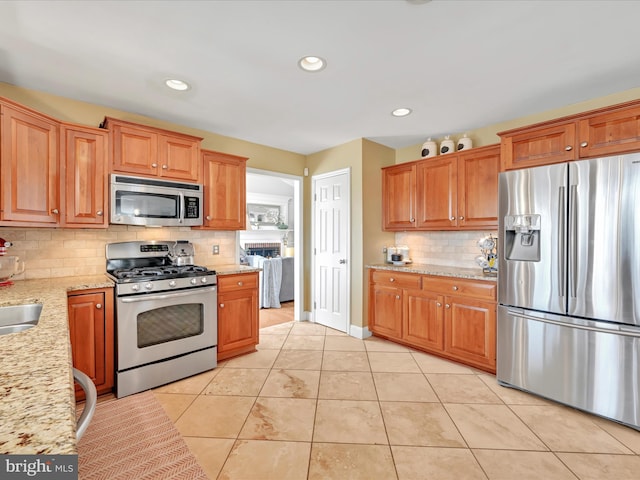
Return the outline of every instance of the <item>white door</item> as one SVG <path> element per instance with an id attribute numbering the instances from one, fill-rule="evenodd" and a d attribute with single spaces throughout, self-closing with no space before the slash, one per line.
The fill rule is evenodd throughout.
<path id="1" fill-rule="evenodd" d="M 314 321 L 328 327 L 348 333 L 349 319 L 350 277 L 349 255 L 350 235 L 350 171 L 346 169 L 313 177 L 314 218 L 313 247 L 314 260 L 313 265 L 314 290 L 313 299 L 313 315 Z"/>

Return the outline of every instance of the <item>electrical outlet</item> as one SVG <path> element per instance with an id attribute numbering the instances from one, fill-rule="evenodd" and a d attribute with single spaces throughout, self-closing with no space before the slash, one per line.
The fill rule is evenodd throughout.
<path id="1" fill-rule="evenodd" d="M 382 253 L 385 254 L 387 253 L 387 247 L 383 247 L 382 249 Z"/>
<path id="2" fill-rule="evenodd" d="M 220 245 L 217 244 L 213 245 L 212 254 L 214 255 L 218 255 L 220 253 L 219 246 Z"/>

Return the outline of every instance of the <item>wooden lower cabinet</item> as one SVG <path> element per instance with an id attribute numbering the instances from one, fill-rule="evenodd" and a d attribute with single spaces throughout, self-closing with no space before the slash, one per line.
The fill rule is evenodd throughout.
<path id="1" fill-rule="evenodd" d="M 114 365 L 115 361 L 114 352 L 114 303 L 113 288 L 105 288 L 68 292 L 68 316 L 73 362 L 73 366 L 89 376 L 95 384 L 98 395 L 111 392 L 115 383 Z M 85 398 L 84 392 L 76 383 L 75 392 L 77 401 Z"/>
<path id="2" fill-rule="evenodd" d="M 437 355 L 494 373 L 496 366 L 496 282 L 423 275 L 371 269 L 369 279 L 369 329 L 373 334 Z"/>
<path id="3" fill-rule="evenodd" d="M 237 274 L 218 275 L 218 349 L 217 360 L 223 360 L 238 355 L 255 351 L 259 340 L 259 331 L 258 280 L 258 272 Z"/>

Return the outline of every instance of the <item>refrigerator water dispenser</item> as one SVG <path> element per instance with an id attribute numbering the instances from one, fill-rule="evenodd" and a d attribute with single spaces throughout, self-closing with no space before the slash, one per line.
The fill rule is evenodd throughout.
<path id="1" fill-rule="evenodd" d="M 534 214 L 526 214 L 524 215 L 509 215 L 504 217 L 505 238 L 504 253 L 507 260 L 540 262 L 540 229 L 541 219 L 540 215 Z"/>

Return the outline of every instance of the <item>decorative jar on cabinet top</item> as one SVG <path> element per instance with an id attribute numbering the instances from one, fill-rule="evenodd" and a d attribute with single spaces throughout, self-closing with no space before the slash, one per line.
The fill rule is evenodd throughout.
<path id="1" fill-rule="evenodd" d="M 445 136 L 445 139 L 441 141 L 440 146 L 440 153 L 441 155 L 454 152 L 455 151 L 454 146 L 454 141 L 450 139 L 450 136 Z"/>
<path id="2" fill-rule="evenodd" d="M 433 157 L 437 155 L 437 143 L 430 138 L 428 138 L 426 142 L 423 143 L 421 152 L 421 156 L 422 158 L 426 158 Z"/>
<path id="3" fill-rule="evenodd" d="M 459 139 L 457 145 L 457 149 L 458 151 L 463 150 L 467 150 L 471 148 L 472 148 L 472 139 L 466 136 L 468 135 L 464 134 L 462 138 Z"/>

